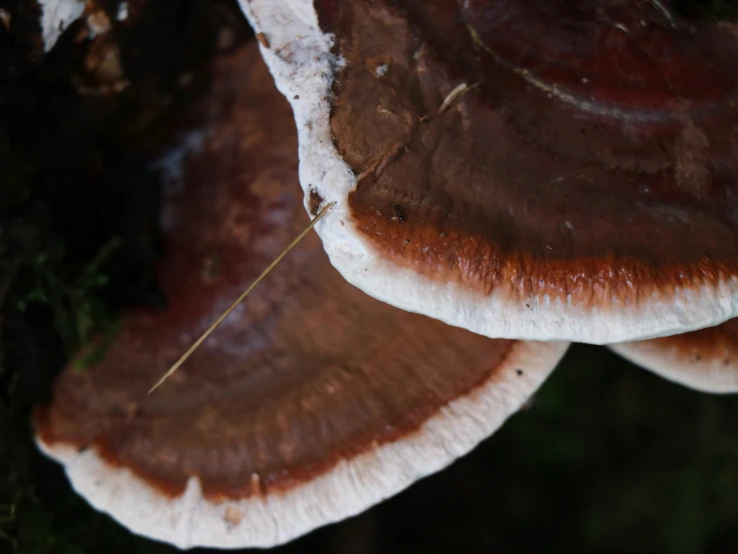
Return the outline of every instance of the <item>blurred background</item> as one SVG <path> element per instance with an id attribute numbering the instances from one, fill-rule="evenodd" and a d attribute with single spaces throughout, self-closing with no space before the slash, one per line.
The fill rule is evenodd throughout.
<path id="1" fill-rule="evenodd" d="M 96 332 L 110 330 L 120 309 L 141 304 L 161 308 L 167 304 L 153 277 L 153 264 L 161 250 L 157 225 L 159 176 L 151 168 L 152 156 L 170 144 L 182 110 L 208 92 L 208 62 L 254 38 L 234 0 L 128 0 L 124 18 L 119 0 L 87 0 L 86 8 L 107 31 L 96 35 L 82 20 L 67 26 L 52 49 L 45 54 L 40 24 L 41 9 L 34 0 L 0 1 L 0 552 L 31 554 L 165 553 L 177 550 L 130 534 L 106 516 L 94 511 L 72 491 L 60 467 L 41 456 L 33 444 L 29 417 L 34 406 L 48 398 L 52 380 L 72 354 Z M 632 366 L 603 348 L 575 345 L 526 409 L 511 418 L 500 431 L 459 462 L 358 517 L 316 531 L 273 552 L 338 554 L 501 553 L 738 553 L 738 400 L 689 391 Z M 737 0 L 679 0 L 673 7 L 692 19 L 732 19 L 738 12 Z"/>

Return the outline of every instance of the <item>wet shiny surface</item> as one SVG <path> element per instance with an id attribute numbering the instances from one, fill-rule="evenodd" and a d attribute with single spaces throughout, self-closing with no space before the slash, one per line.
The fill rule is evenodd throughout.
<path id="1" fill-rule="evenodd" d="M 738 33 L 727 23 L 693 26 L 651 2 L 481 1 L 383 1 L 368 3 L 357 0 L 344 2 L 316 1 L 322 27 L 337 34 L 337 50 L 349 63 L 337 74 L 331 124 L 337 147 L 360 180 L 350 200 L 356 227 L 383 255 L 430 278 L 457 282 L 486 294 L 497 290 L 515 300 L 548 294 L 588 307 L 639 302 L 653 294 L 669 294 L 677 287 L 706 286 L 738 274 L 738 72 Z M 469 88 L 439 112 L 450 92 L 463 83 Z"/>

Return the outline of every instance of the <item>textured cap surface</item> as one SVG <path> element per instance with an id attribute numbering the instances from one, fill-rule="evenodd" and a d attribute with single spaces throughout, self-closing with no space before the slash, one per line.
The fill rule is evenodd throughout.
<path id="1" fill-rule="evenodd" d="M 532 394 L 556 364 L 568 345 L 488 339 L 419 315 L 407 313 L 372 299 L 347 283 L 330 264 L 315 234 L 308 235 L 164 386 L 148 397 L 145 391 L 307 223 L 296 175 L 296 139 L 288 105 L 275 91 L 254 44 L 217 64 L 208 98 L 194 110 L 200 125 L 182 141 L 185 148 L 164 159 L 163 165 L 174 171 L 181 160 L 180 177 L 169 182 L 164 191 L 162 223 L 167 237 L 167 251 L 160 268 L 161 285 L 171 306 L 164 312 L 137 311 L 127 315 L 99 365 L 81 372 L 70 366 L 57 382 L 52 404 L 37 411 L 35 420 L 41 449 L 64 464 L 73 486 L 95 507 L 107 512 L 135 532 L 183 547 L 202 545 L 222 547 L 267 546 L 281 543 L 321 525 L 355 514 L 463 455 L 494 430 Z"/>
<path id="2" fill-rule="evenodd" d="M 385 302 L 493 337 L 608 343 L 667 335 L 713 325 L 738 314 L 738 194 L 738 106 L 738 34 L 732 24 L 693 25 L 670 13 L 661 2 L 638 1 L 570 2 L 566 0 L 432 1 L 252 0 L 241 4 L 253 26 L 267 38 L 261 50 L 280 89 L 293 105 L 300 141 L 300 178 L 303 188 L 339 205 L 317 228 L 331 261 L 348 281 Z"/>

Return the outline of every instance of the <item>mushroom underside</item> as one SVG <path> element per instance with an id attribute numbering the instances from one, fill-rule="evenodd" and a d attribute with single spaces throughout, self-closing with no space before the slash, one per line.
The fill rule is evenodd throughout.
<path id="1" fill-rule="evenodd" d="M 714 393 L 738 393 L 738 320 L 733 319 L 719 325 L 684 334 L 643 341 L 609 345 L 609 348 L 626 359 L 664 378 L 700 391 Z"/>

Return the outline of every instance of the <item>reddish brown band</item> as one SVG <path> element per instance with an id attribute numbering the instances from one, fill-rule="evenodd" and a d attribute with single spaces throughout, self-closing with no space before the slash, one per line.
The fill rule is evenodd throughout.
<path id="1" fill-rule="evenodd" d="M 254 45 L 217 63 L 209 96 L 190 114 L 200 125 L 186 141 L 197 146 L 183 168 L 183 180 L 167 184 L 162 218 L 168 247 L 160 269 L 161 286 L 168 295 L 170 308 L 163 312 L 131 312 L 98 366 L 81 372 L 70 368 L 59 379 L 51 405 L 36 412 L 36 425 L 42 441 L 97 448 L 110 464 L 127 468 L 169 495 L 181 494 L 190 476 L 198 476 L 208 499 L 242 498 L 295 487 L 332 468 L 337 462 L 410 434 L 448 403 L 491 379 L 515 342 L 492 340 L 378 303 L 346 283 L 331 266 L 316 235 L 311 233 L 262 283 L 171 379 L 149 397 L 145 391 L 307 223 L 297 178 L 296 137 L 289 107 L 277 93 Z"/>
<path id="2" fill-rule="evenodd" d="M 653 293 L 672 293 L 675 288 L 709 284 L 738 275 L 738 37 L 735 25 L 723 24 L 694 25 L 659 9 L 659 3 L 644 1 L 572 2 L 568 0 L 468 0 L 316 1 L 322 27 L 336 34 L 336 51 L 348 62 L 337 76 L 331 124 L 338 150 L 360 179 L 349 200 L 356 228 L 388 259 L 433 279 L 460 283 L 485 295 L 496 291 L 515 301 L 547 295 L 581 305 L 603 307 L 641 302 Z M 463 83 L 469 88 L 440 111 L 450 92 Z"/>

